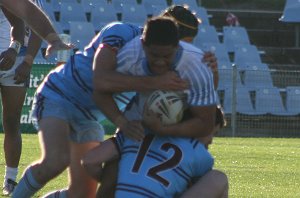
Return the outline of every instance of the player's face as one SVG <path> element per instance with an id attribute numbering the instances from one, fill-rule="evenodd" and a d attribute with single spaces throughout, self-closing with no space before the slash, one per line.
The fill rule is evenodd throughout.
<path id="1" fill-rule="evenodd" d="M 176 52 L 178 48 L 177 46 L 169 45 L 155 45 L 145 46 L 144 44 L 144 49 L 148 63 L 150 71 L 155 74 L 161 74 L 166 73 L 166 72 L 171 70 L 171 66 L 176 54 Z"/>

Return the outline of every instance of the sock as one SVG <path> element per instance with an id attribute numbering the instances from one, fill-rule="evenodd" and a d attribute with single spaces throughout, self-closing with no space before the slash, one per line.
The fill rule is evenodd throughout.
<path id="1" fill-rule="evenodd" d="M 56 191 L 52 192 L 51 192 L 45 195 L 43 198 L 67 198 L 67 189 L 63 189 L 61 190 Z"/>
<path id="2" fill-rule="evenodd" d="M 33 176 L 31 171 L 31 167 L 29 167 L 25 172 L 23 176 L 16 187 L 12 195 L 12 198 L 18 198 L 22 197 L 23 198 L 28 198 L 32 197 L 35 193 L 43 187 L 43 185 L 39 184 Z"/>
<path id="3" fill-rule="evenodd" d="M 13 179 L 11 180 L 16 181 L 16 179 L 18 172 L 18 168 L 14 168 L 6 166 L 5 167 L 5 177 L 4 175 L 5 181 L 8 179 Z"/>

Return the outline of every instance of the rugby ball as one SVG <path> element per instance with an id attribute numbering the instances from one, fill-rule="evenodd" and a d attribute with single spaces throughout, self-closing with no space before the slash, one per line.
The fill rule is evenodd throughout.
<path id="1" fill-rule="evenodd" d="M 163 125 L 167 125 L 174 124 L 180 122 L 183 116 L 184 106 L 184 104 L 182 98 L 176 93 L 177 92 L 156 90 L 152 93 L 151 93 L 146 102 L 147 103 L 148 109 L 159 115 Z"/>

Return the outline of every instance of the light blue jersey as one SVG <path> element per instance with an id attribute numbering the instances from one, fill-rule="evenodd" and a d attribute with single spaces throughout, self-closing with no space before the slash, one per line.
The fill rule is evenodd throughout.
<path id="1" fill-rule="evenodd" d="M 63 101 L 67 101 L 72 104 L 88 119 L 96 120 L 100 117 L 104 117 L 100 111 L 95 111 L 97 108 L 92 98 L 93 90 L 93 83 L 92 81 L 93 73 L 92 69 L 94 56 L 97 49 L 103 43 L 107 44 L 116 49 L 119 49 L 128 41 L 141 34 L 142 28 L 128 24 L 124 24 L 120 22 L 112 23 L 103 28 L 83 50 L 70 57 L 70 60 L 65 64 L 57 67 L 51 71 L 39 87 L 36 94 L 42 95 L 47 98 L 58 102 Z"/>
<path id="2" fill-rule="evenodd" d="M 179 48 L 177 52 L 176 57 L 171 67 L 181 78 L 187 80 L 189 83 L 189 89 L 184 91 L 186 102 L 188 106 L 202 106 L 217 105 L 217 96 L 214 88 L 212 71 L 206 64 L 202 63 L 203 52 L 194 46 L 185 42 L 180 42 Z M 121 49 L 119 51 L 117 58 L 118 58 L 117 71 L 128 75 L 139 76 L 146 76 L 153 75 L 149 69 L 145 55 L 145 54 L 142 48 L 142 43 L 138 37 L 129 42 Z M 141 116 L 143 111 L 144 103 L 149 93 L 139 93 L 135 99 L 126 111 L 126 117 L 131 120 L 141 120 Z"/>
<path id="3" fill-rule="evenodd" d="M 149 134 L 146 136 L 142 142 L 137 142 L 127 138 L 120 132 L 116 136 L 114 140 L 120 153 L 121 159 L 119 163 L 119 172 L 115 196 L 119 198 L 172 198 L 177 196 L 184 192 L 192 181 L 197 178 L 202 176 L 210 170 L 212 169 L 214 161 L 212 157 L 205 148 L 204 145 L 195 139 L 188 138 L 160 137 Z"/>

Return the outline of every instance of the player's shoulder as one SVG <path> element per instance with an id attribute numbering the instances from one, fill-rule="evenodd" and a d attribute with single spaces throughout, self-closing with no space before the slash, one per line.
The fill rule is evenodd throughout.
<path id="1" fill-rule="evenodd" d="M 101 30 L 102 34 L 112 34 L 119 35 L 128 36 L 132 35 L 134 38 L 137 34 L 138 36 L 141 32 L 141 28 L 138 26 L 133 25 L 128 23 L 118 22 L 112 22 L 108 24 Z"/>
<path id="2" fill-rule="evenodd" d="M 184 55 L 193 56 L 195 56 L 200 57 L 198 56 L 203 56 L 204 52 L 199 48 L 194 45 L 193 44 L 182 41 L 180 41 L 180 47 L 183 52 Z"/>

